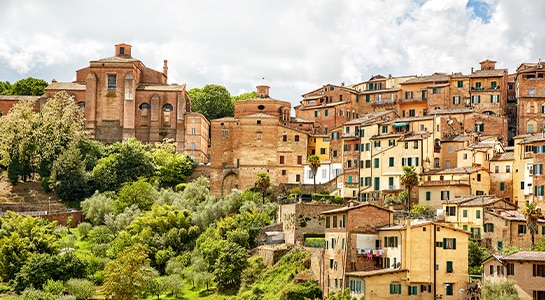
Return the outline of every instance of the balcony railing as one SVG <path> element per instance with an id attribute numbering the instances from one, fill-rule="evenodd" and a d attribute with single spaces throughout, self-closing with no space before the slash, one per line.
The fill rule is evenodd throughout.
<path id="1" fill-rule="evenodd" d="M 433 181 L 426 181 L 422 182 L 422 185 L 425 186 L 435 186 L 454 185 L 465 185 L 469 184 L 465 181 L 459 180 L 435 180 Z"/>
<path id="2" fill-rule="evenodd" d="M 525 152 L 524 155 L 525 160 L 527 158 L 533 158 L 534 156 L 534 152 Z"/>
<path id="3" fill-rule="evenodd" d="M 388 99 L 386 100 L 375 100 L 371 102 L 371 105 L 376 105 L 374 106 L 381 105 L 392 105 L 396 104 L 396 101 L 394 100 Z"/>

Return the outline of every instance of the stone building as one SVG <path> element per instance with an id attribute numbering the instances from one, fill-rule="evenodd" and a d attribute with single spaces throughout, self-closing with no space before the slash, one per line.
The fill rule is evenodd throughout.
<path id="1" fill-rule="evenodd" d="M 389 267 L 383 258 L 383 252 L 381 249 L 386 246 L 380 244 L 377 228 L 383 226 L 391 225 L 393 222 L 393 211 L 377 206 L 370 204 L 362 204 L 356 205 L 352 203 L 347 206 L 322 212 L 323 217 L 325 217 L 325 230 L 324 277 L 320 281 L 324 296 L 332 292 L 339 292 L 347 287 L 347 283 L 345 277 L 346 272 L 362 271 L 367 269 L 384 268 Z M 366 255 L 370 250 L 371 256 Z M 376 250 L 374 254 L 372 250 Z"/>
<path id="2" fill-rule="evenodd" d="M 177 144 L 177 151 L 186 151 L 199 162 L 208 162 L 208 133 L 209 123 L 201 114 L 191 113 L 191 105 L 185 85 L 167 84 L 168 67 L 165 59 L 162 71 L 157 71 L 147 67 L 139 60 L 132 57 L 132 46 L 124 43 L 115 45 L 115 56 L 91 61 L 89 66 L 76 71 L 76 78 L 74 82 L 58 82 L 54 80 L 45 90 L 45 96 L 49 98 L 59 91 L 65 91 L 72 95 L 79 106 L 84 110 L 85 120 L 85 128 L 93 139 L 106 143 L 111 143 L 134 137 L 143 142 L 148 143 L 159 142 L 166 138 L 175 140 Z M 195 132 L 189 143 L 187 137 L 187 125 Z"/>
<path id="3" fill-rule="evenodd" d="M 292 118 L 289 114 L 291 107 L 290 102 L 269 98 L 269 87 L 262 85 L 257 87 L 257 97 L 251 99 L 234 102 L 234 117 L 227 117 L 211 121 L 211 151 L 210 174 L 211 194 L 218 196 L 228 195 L 233 188 L 242 190 L 256 186 L 257 173 L 268 173 L 273 186 L 282 183 L 298 184 L 303 182 L 304 162 L 306 163 L 309 138 L 313 128 L 313 123 L 299 118 Z"/>
<path id="4" fill-rule="evenodd" d="M 545 67 L 545 63 L 541 61 L 537 63 L 522 63 L 517 69 L 515 80 L 516 92 L 516 96 L 518 100 L 517 113 L 518 121 L 517 134 L 534 133 L 542 132 L 545 127 Z"/>

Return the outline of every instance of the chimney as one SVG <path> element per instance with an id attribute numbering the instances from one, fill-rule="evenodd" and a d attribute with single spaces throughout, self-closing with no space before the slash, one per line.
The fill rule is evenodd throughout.
<path id="1" fill-rule="evenodd" d="M 257 89 L 257 97 L 260 98 L 269 98 L 269 91 L 270 87 L 265 85 L 260 85 L 256 87 Z"/>
<path id="2" fill-rule="evenodd" d="M 168 62 L 165 58 L 163 68 L 163 73 L 166 77 L 168 74 L 167 74 L 168 72 L 168 68 L 167 64 Z"/>

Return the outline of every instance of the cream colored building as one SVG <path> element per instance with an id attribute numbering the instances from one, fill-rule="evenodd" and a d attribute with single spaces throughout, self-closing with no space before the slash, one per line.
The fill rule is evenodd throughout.
<path id="1" fill-rule="evenodd" d="M 468 232 L 430 221 L 406 219 L 405 223 L 379 228 L 379 237 L 384 251 L 385 269 L 350 272 L 345 275 L 351 295 L 361 300 L 363 295 L 366 299 L 409 299 L 413 296 L 417 299 L 459 299 L 459 289 L 466 288 L 468 281 Z"/>

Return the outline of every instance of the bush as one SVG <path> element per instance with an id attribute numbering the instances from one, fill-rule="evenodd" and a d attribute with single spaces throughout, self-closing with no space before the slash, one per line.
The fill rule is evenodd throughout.
<path id="1" fill-rule="evenodd" d="M 48 279 L 46 283 L 42 286 L 43 291 L 49 293 L 53 295 L 59 295 L 63 293 L 64 289 L 63 282 L 59 280 L 54 280 Z"/>
<path id="2" fill-rule="evenodd" d="M 82 239 L 87 238 L 87 237 L 89 233 L 92 229 L 92 225 L 91 224 L 86 222 L 83 222 L 77 225 L 77 229 L 80 234 L 82 238 Z"/>
<path id="3" fill-rule="evenodd" d="M 87 299 L 91 297 L 95 292 L 95 288 L 94 284 L 90 281 L 85 279 L 77 279 L 73 278 L 68 280 L 65 284 L 65 286 L 69 294 L 73 295 L 77 299 Z"/>

